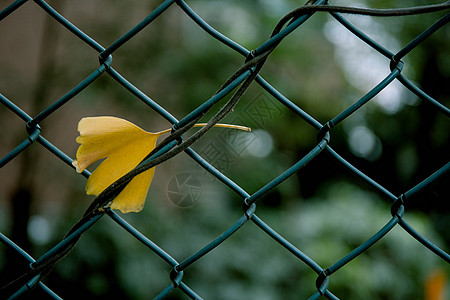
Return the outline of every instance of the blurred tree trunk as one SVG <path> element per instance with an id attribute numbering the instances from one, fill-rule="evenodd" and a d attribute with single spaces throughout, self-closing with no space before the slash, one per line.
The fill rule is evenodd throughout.
<path id="1" fill-rule="evenodd" d="M 34 200 L 39 200 L 39 196 L 37 193 L 37 183 L 34 177 L 34 170 L 39 167 L 39 153 L 38 149 L 39 145 L 32 145 L 17 157 L 20 164 L 20 170 L 18 175 L 17 186 L 11 193 L 12 221 L 12 225 L 11 240 L 28 253 L 32 252 L 32 244 L 28 235 L 27 229 L 31 214 L 31 208 Z M 35 115 L 42 111 L 50 102 L 48 98 L 52 91 L 53 82 L 56 72 L 55 58 L 58 41 L 59 31 L 52 17 L 46 14 L 41 38 L 37 77 L 33 95 L 31 99 L 30 112 Z M 14 251 L 7 248 L 5 256 L 6 265 L 3 271 L 2 278 L 7 282 L 14 278 L 28 268 L 28 262 Z M 65 1 L 58 1 L 52 4 L 55 9 L 59 10 L 63 5 Z"/>
<path id="2" fill-rule="evenodd" d="M 450 152 L 450 142 L 449 135 L 450 131 L 449 120 L 431 104 L 425 101 L 421 101 L 418 108 L 420 115 L 418 130 L 416 136 L 417 154 L 420 159 L 414 182 L 417 183 L 424 179 L 448 162 L 448 156 Z M 448 185 L 450 174 L 447 173 L 444 177 L 440 179 L 415 197 L 408 201 L 408 205 L 434 216 L 429 220 L 433 220 L 435 227 L 446 242 L 447 246 L 450 245 L 450 233 L 448 230 L 450 223 L 449 212 L 445 203 L 449 198 Z M 446 47 L 441 47 L 440 42 L 427 44 L 426 57 L 423 58 L 424 64 L 423 72 L 421 73 L 420 84 L 423 90 L 435 99 L 448 107 L 448 101 L 450 93 L 450 75 L 443 73 L 438 61 L 439 53 Z M 436 131 L 443 132 L 444 136 L 439 139 L 443 144 L 439 144 L 434 137 Z M 443 118 L 445 122 L 440 122 Z"/>

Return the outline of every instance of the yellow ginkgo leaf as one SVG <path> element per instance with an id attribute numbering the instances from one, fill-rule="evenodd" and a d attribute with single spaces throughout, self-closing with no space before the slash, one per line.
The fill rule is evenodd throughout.
<path id="1" fill-rule="evenodd" d="M 86 194 L 97 196 L 110 185 L 133 169 L 155 148 L 158 137 L 171 131 L 170 129 L 155 133 L 147 132 L 130 122 L 120 118 L 106 116 L 102 117 L 89 117 L 81 119 L 78 125 L 79 137 L 75 140 L 81 144 L 77 150 L 76 157 L 72 164 L 76 167 L 76 172 L 82 172 L 90 165 L 98 160 L 105 159 L 91 174 L 86 183 Z M 152 168 L 134 177 L 113 201 L 110 208 L 118 209 L 124 213 L 131 212 L 138 212 L 142 210 L 155 170 Z M 248 127 L 223 124 L 217 124 L 214 126 L 226 127 L 250 131 Z M 197 124 L 194 126 L 203 126 L 206 124 Z"/>
<path id="2" fill-rule="evenodd" d="M 157 138 L 170 130 L 155 133 L 147 132 L 135 125 L 123 119 L 112 117 L 88 117 L 81 120 L 78 125 L 78 129 L 80 136 L 75 140 L 81 144 L 77 151 L 76 159 L 73 164 L 76 168 L 77 172 L 81 172 L 95 161 L 106 158 L 92 173 L 87 181 L 86 188 L 87 195 L 98 195 L 118 179 L 123 176 L 137 166 L 156 145 Z M 154 167 L 136 176 L 114 200 L 110 208 L 118 209 L 125 213 L 133 211 L 138 212 L 142 209 L 154 172 Z"/>

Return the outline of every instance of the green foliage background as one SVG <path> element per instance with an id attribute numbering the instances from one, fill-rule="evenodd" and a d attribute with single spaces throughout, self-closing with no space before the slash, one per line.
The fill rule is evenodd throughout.
<path id="1" fill-rule="evenodd" d="M 257 215 L 325 269 L 376 233 L 390 218 L 389 201 L 323 154 L 258 202 Z M 395 194 L 405 192 L 448 161 L 450 125 L 447 118 L 400 86 L 393 95 L 385 91 L 332 131 L 331 146 L 354 165 Z M 340 31 L 338 23 L 326 14 L 317 14 L 285 40 L 270 56 L 260 75 L 288 98 L 323 124 L 331 119 L 366 93 L 388 73 L 389 61 L 358 40 Z M 213 95 L 218 88 L 243 62 L 244 58 L 204 33 L 174 5 L 151 25 L 113 54 L 113 67 L 128 80 L 179 119 Z M 22 8 L 0 23 L 0 33 L 7 42 L 0 44 L 0 92 L 34 116 L 78 83 L 97 67 L 97 54 L 51 19 L 33 3 L 26 3 Z M 123 217 L 178 261 L 183 260 L 218 236 L 242 215 L 242 199 L 202 170 L 187 155 L 183 154 L 159 166 L 143 212 Z M 34 145 L 1 171 L 0 229 L 37 258 L 59 241 L 82 214 L 92 199 L 84 194 L 84 180 L 41 147 Z M 315 273 L 249 222 L 231 238 L 185 271 L 184 282 L 206 299 L 305 299 L 315 292 Z M 72 253 L 57 265 L 44 282 L 63 298 L 72 299 L 93 295 L 99 298 L 147 299 L 154 296 L 168 285 L 170 268 L 164 262 L 105 217 L 84 235 Z M 221 151 L 233 159 L 225 163 L 211 162 L 248 192 L 253 193 L 293 164 L 315 146 L 317 132 L 304 121 L 278 103 L 258 85 L 253 85 L 224 122 L 238 122 L 252 127 L 255 140 L 237 154 L 232 140 L 223 138 L 224 130 L 212 130 L 192 148 L 202 154 L 211 142 L 222 143 Z M 442 269 L 449 275 L 448 265 L 397 227 L 378 243 L 332 276 L 330 290 L 342 299 L 423 299 L 424 282 L 433 271 Z M 125 118 L 150 131 L 167 129 L 171 125 L 104 74 L 73 100 L 41 124 L 44 136 L 72 157 L 76 151 L 77 122 L 84 116 L 113 115 Z M 219 31 L 249 49 L 254 49 L 267 40 L 275 24 L 284 14 L 303 3 L 285 0 L 221 1 L 196 0 L 187 2 L 198 14 Z M 50 1 L 65 17 L 106 48 L 159 5 L 161 1 Z M 447 25 L 405 57 L 405 75 L 448 107 L 450 67 L 448 58 L 450 31 Z M 447 177 L 407 202 L 405 219 L 422 234 L 444 249 L 449 246 Z M 395 53 L 445 13 L 387 19 L 347 16 L 350 21 Z M 201 197 L 192 207 L 184 208 L 174 205 L 168 197 L 168 184 L 173 177 L 183 173 L 191 174 L 201 182 Z M 0 107 L 0 126 L 10 129 L 2 136 L 2 157 L 24 138 L 23 122 Z M 333 4 L 375 7 L 399 7 L 429 4 L 425 1 L 333 1 Z M 0 246 L 0 275 L 9 276 L 12 268 L 18 273 L 17 258 Z M 357 132 L 365 132 L 374 146 L 362 154 L 351 141 Z M 272 111 L 259 119 L 253 112 L 258 100 L 269 104 Z M 12 211 L 19 211 L 26 216 L 22 226 Z M 272 147 L 267 156 L 254 155 L 268 147 Z M 185 299 L 184 295 L 175 291 L 170 298 Z"/>

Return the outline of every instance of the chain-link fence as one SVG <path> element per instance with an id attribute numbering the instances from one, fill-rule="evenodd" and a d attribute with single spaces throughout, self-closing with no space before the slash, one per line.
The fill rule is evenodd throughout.
<path id="1" fill-rule="evenodd" d="M 269 39 L 251 51 L 230 39 L 207 23 L 184 1 L 166 0 L 128 31 L 105 48 L 46 2 L 36 0 L 33 4 L 15 0 L 0 12 L 0 24 L 23 8 L 24 4 L 38 6 L 69 32 L 98 53 L 100 65 L 95 67 L 88 76 L 33 117 L 13 99 L 7 97 L 8 91 L 1 91 L 0 100 L 6 112 L 23 120 L 27 134 L 17 146 L 5 153 L 0 161 L 1 168 L 10 164 L 18 157 L 41 147 L 55 156 L 69 168 L 74 169 L 72 162 L 74 158 L 45 138 L 45 131 L 39 125 L 76 99 L 77 95 L 104 76 L 108 77 L 125 89 L 131 98 L 146 104 L 148 110 L 155 112 L 172 124 L 172 132 L 136 167 L 100 193 L 82 217 L 62 240 L 36 259 L 32 257 L 4 234 L 0 234 L 3 247 L 20 255 L 22 260 L 29 265 L 27 270 L 2 281 L 2 297 L 16 298 L 28 293 L 43 292 L 52 298 L 60 298 L 41 281 L 63 257 L 70 261 L 71 253 L 81 236 L 89 235 L 89 229 L 105 215 L 112 220 L 149 249 L 168 265 L 171 271 L 165 289 L 151 292 L 158 298 L 168 297 L 176 289 L 193 299 L 202 299 L 202 291 L 191 288 L 183 275 L 195 271 L 195 267 L 205 255 L 227 245 L 222 243 L 252 223 L 281 246 L 277 251 L 285 251 L 316 274 L 316 291 L 310 299 L 324 297 L 334 299 L 345 296 L 333 292 L 333 281 L 349 263 L 362 257 L 395 228 L 402 228 L 411 238 L 448 264 L 450 255 L 405 221 L 409 200 L 434 184 L 445 182 L 450 166 L 448 157 L 441 157 L 442 164 L 422 177 L 416 184 L 400 191 L 392 192 L 389 185 L 381 184 L 363 171 L 364 167 L 349 162 L 344 155 L 334 150 L 332 144 L 334 128 L 373 101 L 374 97 L 395 82 L 400 83 L 438 114 L 444 117 L 447 127 L 450 110 L 443 101 L 432 97 L 402 74 L 405 65 L 402 59 L 448 23 L 450 14 L 443 15 L 450 7 L 450 2 L 439 4 L 399 9 L 375 9 L 334 6 L 325 1 L 314 1 L 291 11 L 278 21 Z M 390 218 L 374 234 L 366 236 L 362 242 L 327 266 L 321 266 L 311 253 L 307 255 L 303 250 L 305 246 L 289 240 L 282 231 L 274 229 L 255 213 L 258 204 L 294 174 L 305 172 L 306 177 L 311 170 L 306 165 L 325 155 L 331 156 L 333 167 L 342 167 L 340 172 L 350 171 L 358 183 L 379 193 L 390 206 Z M 134 177 L 157 165 L 174 158 L 184 151 L 202 170 L 208 173 L 241 200 L 233 203 L 243 209 L 242 216 L 229 220 L 232 225 L 204 246 L 197 245 L 197 250 L 183 260 L 146 236 L 109 207 L 114 199 Z M 308 20 L 324 14 L 331 15 L 340 25 L 371 47 L 381 57 L 385 58 L 390 71 L 362 97 L 354 97 L 351 104 L 330 119 L 320 122 L 303 107 L 273 86 L 259 74 L 272 52 L 290 41 L 288 37 L 301 30 Z M 245 60 L 211 97 L 205 96 L 196 108 L 179 120 L 173 116 L 159 99 L 153 100 L 114 68 L 113 55 L 145 29 L 164 17 L 171 6 L 181 11 L 209 36 L 241 55 Z M 255 124 L 262 124 L 265 115 L 280 114 L 285 108 L 296 118 L 304 120 L 317 134 L 317 142 L 293 164 L 253 192 L 243 188 L 245 182 L 235 182 L 223 172 L 236 166 L 231 162 L 245 150 L 255 136 L 243 137 L 225 129 L 222 138 L 228 145 L 220 145 L 220 140 L 211 140 L 202 136 L 234 110 L 239 112 L 241 99 L 252 83 L 260 86 L 266 93 L 250 101 L 246 108 Z M 429 15 L 435 17 L 435 22 L 424 30 L 398 51 L 389 50 L 350 23 L 343 15 L 361 15 L 388 18 L 407 16 L 415 23 L 420 16 Z M 179 206 L 193 206 L 200 196 L 200 183 L 187 173 L 174 176 L 168 186 L 169 198 Z M 188 137 L 182 136 L 202 118 L 208 118 L 206 125 Z M 364 145 L 371 142 L 362 132 L 354 137 Z M 189 200 L 179 190 L 181 186 L 189 186 Z M 204 147 L 196 151 L 192 147 L 202 142 Z M 222 152 L 231 144 L 232 154 Z M 80 174 L 87 178 L 91 174 L 85 170 Z M 258 262 L 270 269 L 270 262 Z M 445 203 L 438 203 L 442 210 L 446 209 Z M 210 115 L 211 108 L 217 109 L 216 114 Z M 240 123 L 240 118 L 234 118 L 232 123 Z M 2 181 L 8 176 L 2 171 Z M 448 143 L 444 134 L 441 142 Z M 151 66 L 157 74 L 158 66 Z M 257 151 L 265 151 L 266 144 Z M 359 285 L 357 280 L 348 285 Z M 266 286 L 262 285 L 258 288 L 264 291 Z M 253 105 L 259 101 L 265 105 Z M 443 196 L 448 200 L 448 193 Z"/>

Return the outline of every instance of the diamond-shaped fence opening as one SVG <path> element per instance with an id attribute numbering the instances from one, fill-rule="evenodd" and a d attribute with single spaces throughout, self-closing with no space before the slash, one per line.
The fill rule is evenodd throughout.
<path id="1" fill-rule="evenodd" d="M 448 3 L 402 8 L 360 8 L 334 5 L 326 1 L 310 1 L 302 7 L 294 1 L 165 1 L 146 3 L 115 2 L 18 1 L 3 4 L 0 13 L 0 97 L 1 151 L 0 250 L 1 298 L 40 297 L 44 298 L 115 297 L 125 298 L 262 299 L 298 298 L 361 299 L 442 299 L 450 293 L 448 282 L 448 224 L 449 116 Z M 84 184 L 98 163 L 78 174 L 74 166 L 78 122 L 82 117 L 115 116 L 127 119 L 154 133 L 169 128 L 154 149 L 135 146 L 120 157 L 128 163 L 141 151 L 146 154 L 93 196 L 84 196 Z M 157 169 L 142 213 L 125 215 L 116 211 L 124 193 L 143 189 L 136 182 L 157 165 Z M 251 133 L 230 128 L 214 128 L 218 122 L 252 127 Z M 125 136 L 128 145 L 144 145 L 124 134 L 114 136 L 114 143 Z M 98 124 L 103 149 L 109 149 L 106 133 Z M 113 147 L 102 159 L 121 150 Z M 125 197 L 125 203 L 136 201 L 137 197 Z M 199 128 L 194 123 L 208 123 Z"/>

